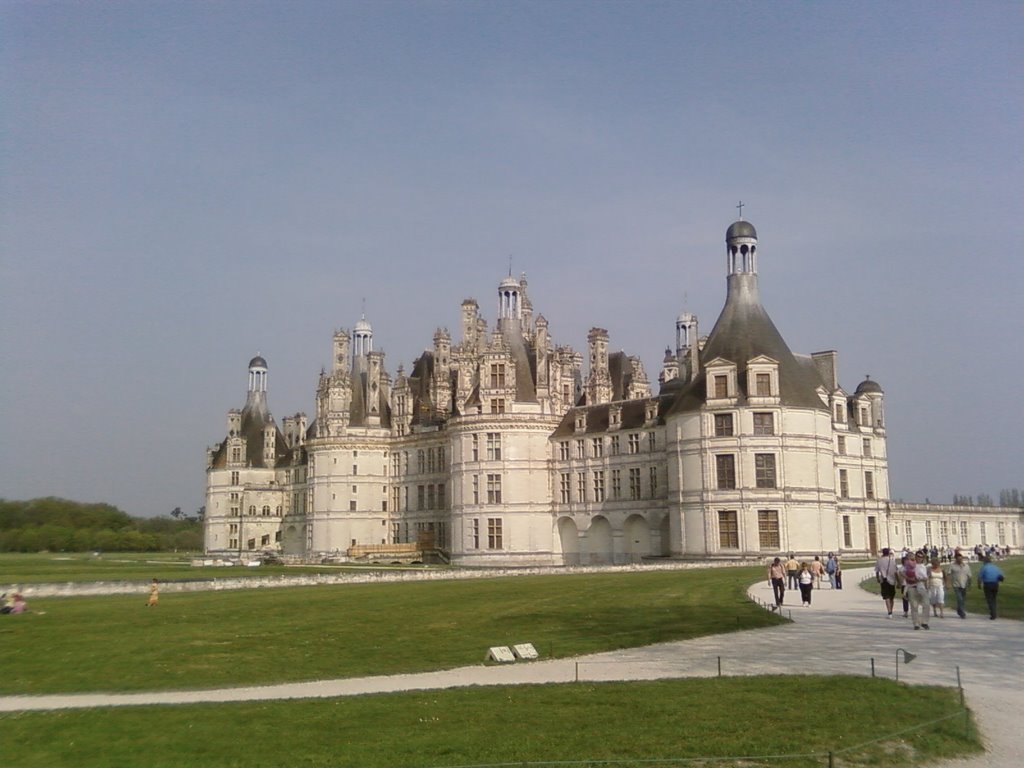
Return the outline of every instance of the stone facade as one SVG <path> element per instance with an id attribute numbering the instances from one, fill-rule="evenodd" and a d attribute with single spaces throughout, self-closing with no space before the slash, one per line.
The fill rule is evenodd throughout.
<path id="1" fill-rule="evenodd" d="M 388 557 L 388 548 L 410 543 L 456 564 L 500 566 L 628 563 L 658 556 L 702 560 L 765 557 L 779 552 L 867 554 L 902 543 L 896 534 L 939 538 L 953 519 L 890 503 L 883 390 L 870 377 L 849 391 L 839 383 L 837 352 L 793 354 L 759 301 L 755 227 L 741 219 L 726 234 L 727 301 L 709 336 L 699 337 L 697 317 L 684 312 L 676 321 L 676 348 L 667 350 L 655 395 L 639 357 L 609 351 L 609 331 L 593 327 L 588 335 L 586 377 L 581 354 L 553 342 L 546 318 L 534 315 L 525 278 L 506 277 L 498 284 L 497 323 L 491 329 L 472 298 L 462 302 L 460 339 L 454 343 L 446 328 L 435 331 L 432 347 L 391 380 L 366 319 L 334 334 L 332 370 L 321 372 L 312 422 L 299 412 L 277 425 L 266 406 L 267 364 L 259 355 L 250 362 L 247 405 L 228 414 L 227 437 L 208 451 L 205 546 L 209 553 L 244 555 L 267 550 L 298 559 Z M 1020 511 L 989 509 L 956 517 L 956 536 L 965 515 L 982 540 L 986 516 L 991 542 L 1017 546 Z M 903 521 L 935 519 L 931 534 Z"/>

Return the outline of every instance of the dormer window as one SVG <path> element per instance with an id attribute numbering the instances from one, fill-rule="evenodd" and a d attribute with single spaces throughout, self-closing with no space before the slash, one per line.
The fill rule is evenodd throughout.
<path id="1" fill-rule="evenodd" d="M 721 358 L 716 358 L 707 363 L 706 396 L 707 400 L 731 400 L 737 396 L 737 376 L 735 364 Z"/>
<path id="2" fill-rule="evenodd" d="M 757 373 L 755 381 L 755 395 L 761 397 L 768 397 L 772 396 L 771 381 L 770 373 Z"/>
<path id="3" fill-rule="evenodd" d="M 834 420 L 839 423 L 845 423 L 845 413 L 844 404 L 841 402 L 837 402 L 835 405 L 835 409 Z"/>
<path id="4" fill-rule="evenodd" d="M 575 420 L 575 430 L 579 432 L 586 430 L 587 422 L 585 413 L 577 413 Z"/>
<path id="5" fill-rule="evenodd" d="M 777 401 L 779 396 L 778 365 L 777 361 L 767 356 L 758 356 L 748 362 L 747 371 L 747 393 L 749 397 L 759 399 L 763 402 L 769 399 Z"/>
<path id="6" fill-rule="evenodd" d="M 729 397 L 728 382 L 728 377 L 723 374 L 714 375 L 714 394 L 715 398 L 723 399 Z"/>
<path id="7" fill-rule="evenodd" d="M 621 425 L 621 406 L 612 406 L 609 410 L 609 429 L 618 429 Z"/>

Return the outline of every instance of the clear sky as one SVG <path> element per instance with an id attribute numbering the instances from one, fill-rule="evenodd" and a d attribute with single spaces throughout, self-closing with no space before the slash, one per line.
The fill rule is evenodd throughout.
<path id="1" fill-rule="evenodd" d="M 205 448 L 225 437 L 226 410 L 244 405 L 248 360 L 259 351 L 269 363 L 269 403 L 276 418 L 312 410 L 317 376 L 330 359 L 332 331 L 366 316 L 392 375 L 430 345 L 435 327 L 458 333 L 460 301 L 473 296 L 493 324 L 498 282 L 509 270 L 527 273 L 534 309 L 548 319 L 555 342 L 584 350 L 591 325 L 609 329 L 612 348 L 640 355 L 655 382 L 679 312 L 693 311 L 709 333 L 725 297 L 724 235 L 740 199 L 758 231 L 761 300 L 795 353 L 838 349 L 841 383 L 851 392 L 868 373 L 885 392 L 893 498 L 940 501 L 1024 485 L 1022 386 L 1024 7 L 1020 3 L 450 2 L 9 2 L 0 11 L 0 497 L 21 499 L 44 495 L 113 503 L 135 516 L 194 510 L 203 503 Z"/>

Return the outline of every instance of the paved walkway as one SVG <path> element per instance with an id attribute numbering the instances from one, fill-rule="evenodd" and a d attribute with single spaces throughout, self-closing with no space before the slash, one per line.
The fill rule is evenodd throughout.
<path id="1" fill-rule="evenodd" d="M 569 682 L 575 680 L 634 680 L 679 677 L 709 677 L 723 675 L 788 674 L 870 674 L 873 658 L 876 676 L 895 677 L 898 648 L 917 655 L 911 664 L 899 663 L 899 679 L 911 684 L 956 685 L 958 668 L 966 698 L 982 729 L 988 750 L 984 757 L 946 763 L 942 768 L 1015 768 L 1021 764 L 1022 739 L 1020 721 L 1024 713 L 1024 621 L 992 620 L 971 613 L 964 621 L 948 610 L 945 619 L 932 618 L 930 630 L 913 631 L 909 618 L 886 619 L 881 599 L 858 588 L 857 582 L 871 573 L 865 569 L 844 572 L 847 587 L 841 591 L 815 590 L 812 608 L 800 608 L 798 595 L 788 591 L 784 613 L 793 623 L 762 629 L 590 655 L 573 659 L 544 661 L 498 666 L 478 666 L 418 674 L 344 679 L 254 687 L 191 691 L 120 694 L 83 694 L 0 697 L 0 711 L 6 711 L 327 697 L 478 685 Z M 747 594 L 766 605 L 772 602 L 771 589 L 765 581 L 752 586 Z M 983 600 L 979 590 L 971 590 L 968 603 L 976 605 Z"/>

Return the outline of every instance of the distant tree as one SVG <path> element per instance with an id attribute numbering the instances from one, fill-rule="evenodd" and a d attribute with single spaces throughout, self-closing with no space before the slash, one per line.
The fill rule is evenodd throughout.
<path id="1" fill-rule="evenodd" d="M 1000 506 L 1007 507 L 1019 508 L 1023 506 L 1022 501 L 1024 494 L 1020 489 L 1013 489 L 1002 489 L 999 494 L 1000 502 Z"/>
<path id="2" fill-rule="evenodd" d="M 978 494 L 977 499 L 977 506 L 990 507 L 994 506 L 993 500 L 991 496 L 987 494 Z"/>

